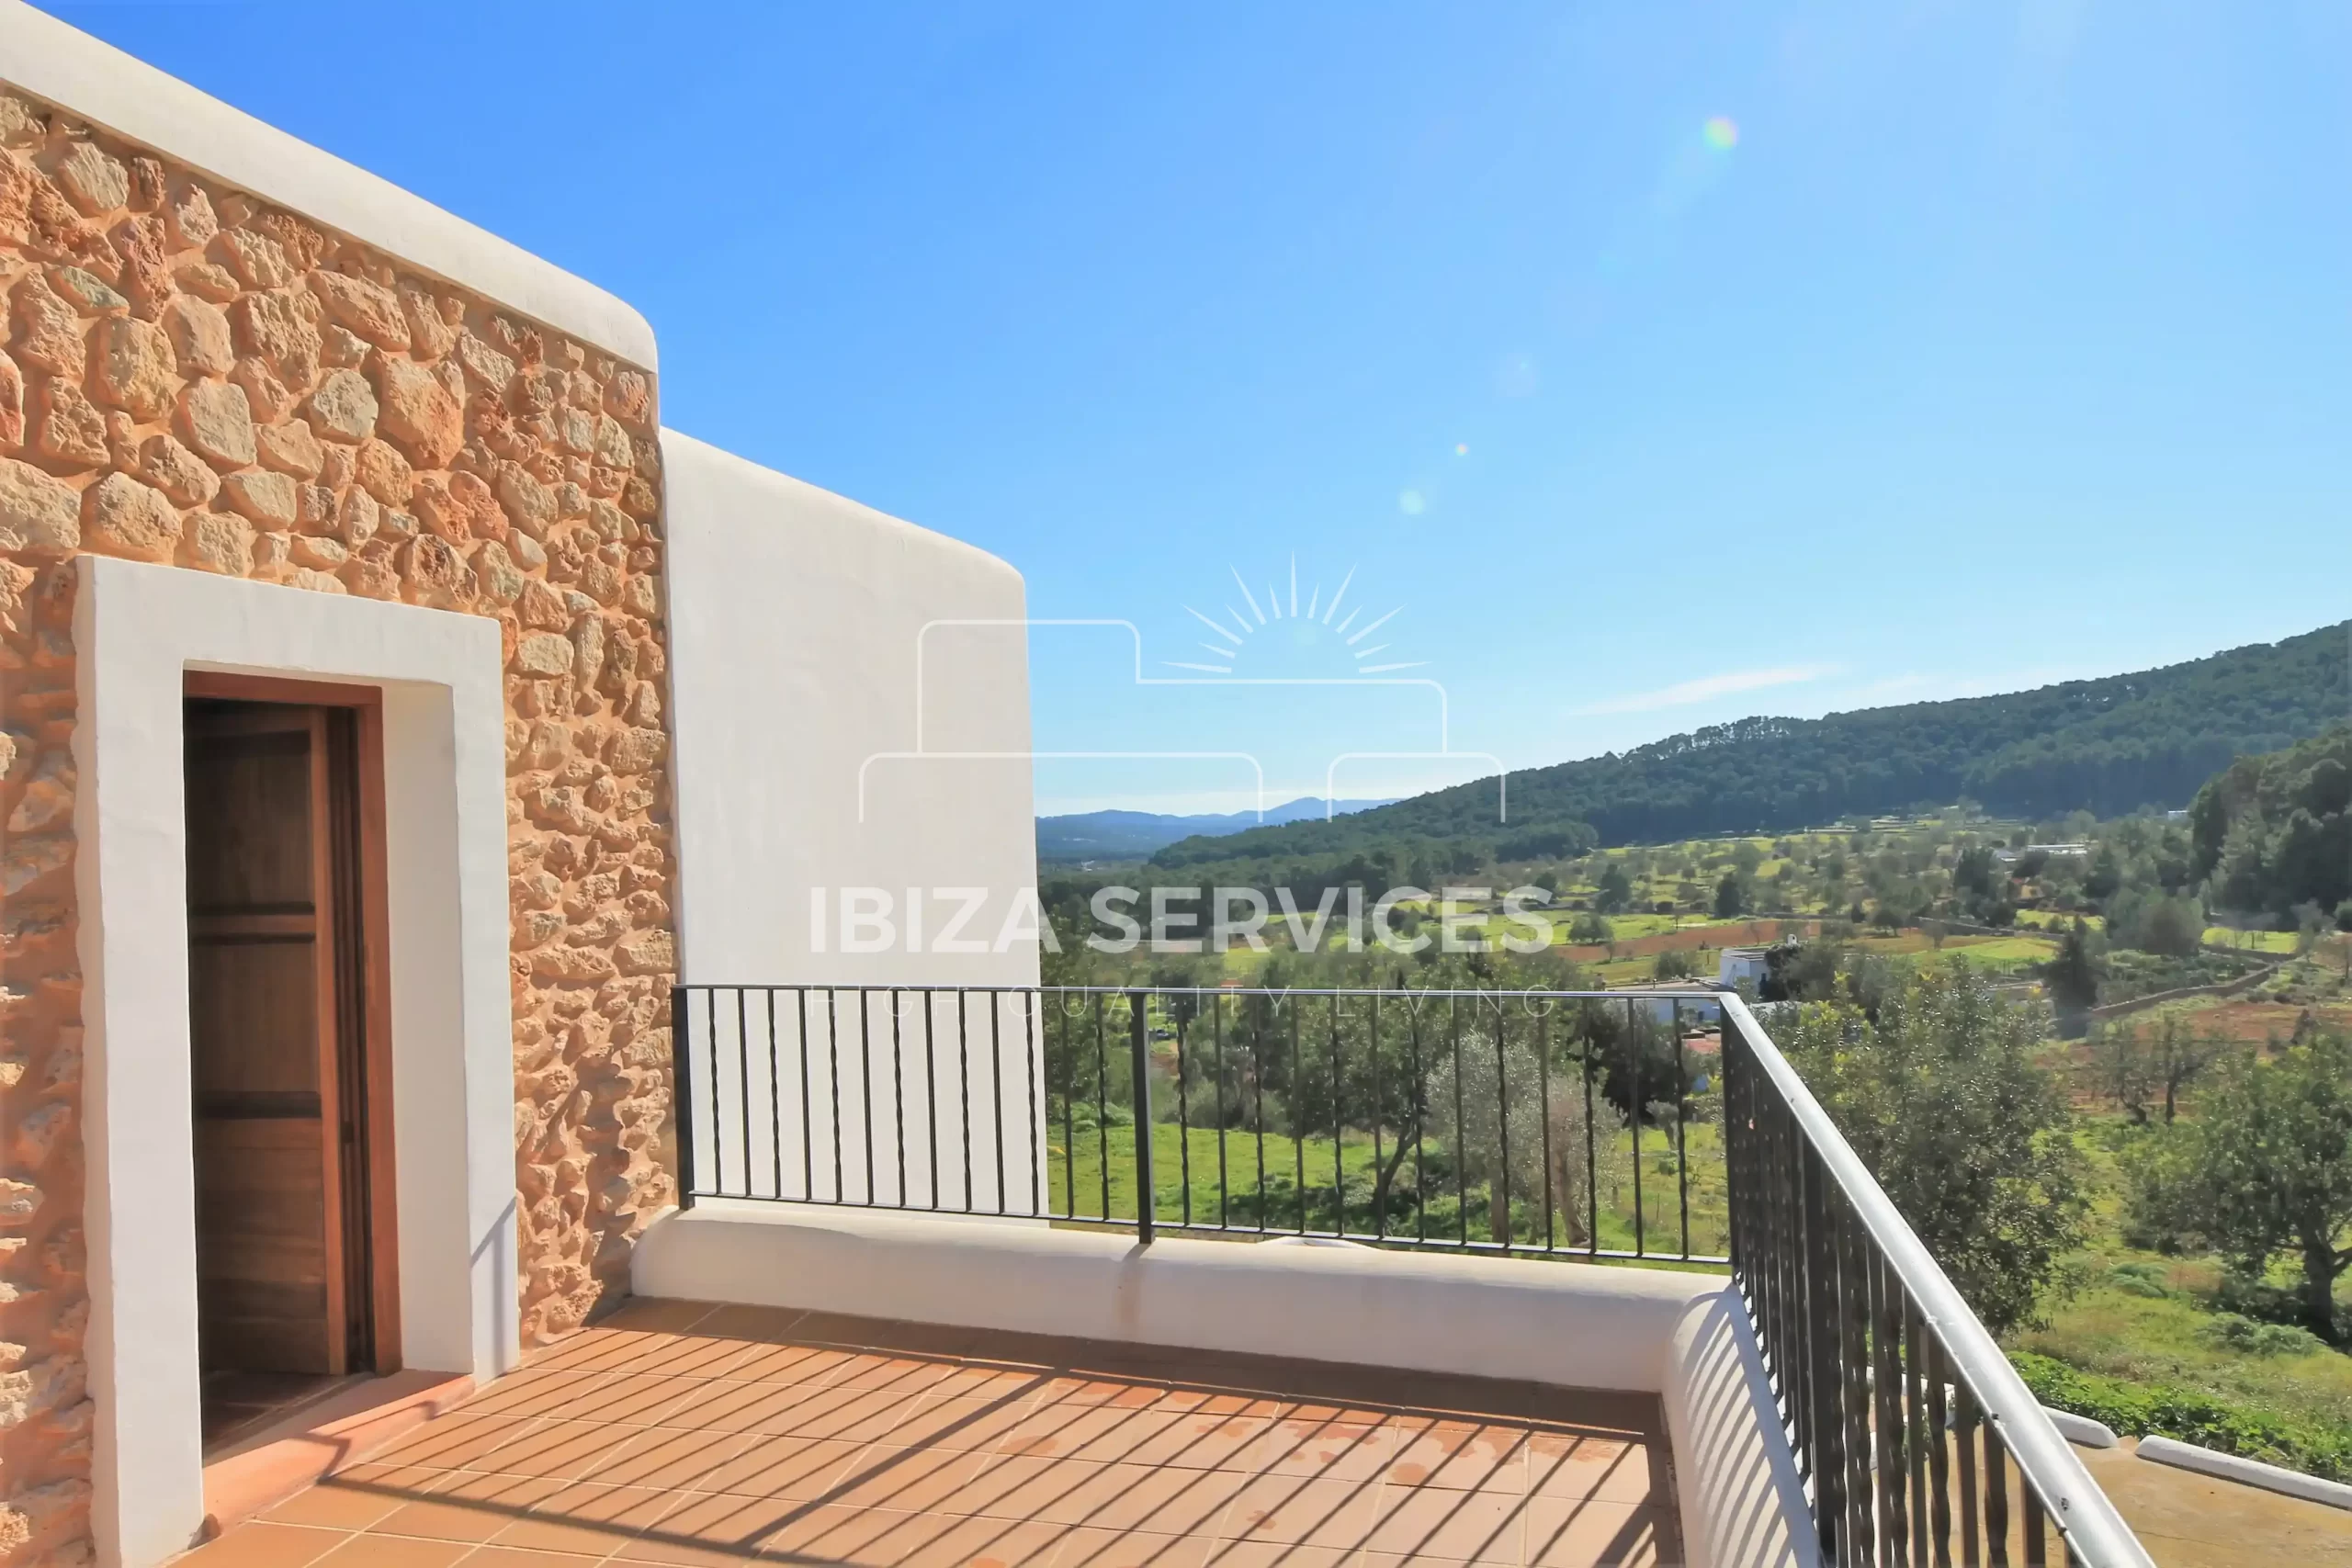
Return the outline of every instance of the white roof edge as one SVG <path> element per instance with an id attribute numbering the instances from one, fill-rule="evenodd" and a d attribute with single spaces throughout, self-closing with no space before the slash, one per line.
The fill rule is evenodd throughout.
<path id="1" fill-rule="evenodd" d="M 665 468 L 672 462 L 673 451 L 690 457 L 703 457 L 756 471 L 790 488 L 842 502 L 889 530 L 950 547 L 1004 573 L 1025 587 L 1025 578 L 1012 563 L 980 547 L 941 531 L 908 520 L 746 457 L 664 424 L 660 429 Z"/>
<path id="2" fill-rule="evenodd" d="M 380 177 L 300 140 L 28 5 L 24 0 L 0 0 L 0 81 L 169 159 L 310 219 L 646 369 L 657 368 L 655 335 L 644 317 L 617 297 Z"/>

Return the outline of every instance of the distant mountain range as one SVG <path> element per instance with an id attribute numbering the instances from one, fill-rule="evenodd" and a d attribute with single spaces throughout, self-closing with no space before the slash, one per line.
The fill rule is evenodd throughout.
<path id="1" fill-rule="evenodd" d="M 1037 852 L 1041 863 L 1143 859 L 1166 846 L 1191 837 L 1212 838 L 1268 825 L 1322 820 L 1328 813 L 1325 798 L 1306 796 L 1256 813 L 1169 815 L 1114 809 L 1036 818 Z M 1330 810 L 1344 815 L 1393 804 L 1387 800 L 1340 800 L 1329 804 Z"/>
<path id="2" fill-rule="evenodd" d="M 2239 757 L 2278 750 L 2314 736 L 2352 714 L 2352 621 L 2267 644 L 2251 645 L 2163 668 L 1989 696 L 1858 710 L 1809 720 L 1758 716 L 1679 735 L 1623 752 L 1510 773 L 1509 826 L 1497 823 L 1494 779 L 1442 790 L 1330 822 L 1306 820 L 1178 841 L 1154 852 L 1153 864 L 1166 869 L 1278 857 L 1286 864 L 1340 860 L 1408 840 L 1478 845 L 1508 861 L 1548 834 L 1564 844 L 1592 836 L 1604 844 L 1660 841 L 1726 832 L 1781 831 L 1972 799 L 1996 815 L 2043 820 L 2081 809 L 2109 818 L 2149 806 L 2184 807 L 2206 780 Z M 2002 626 L 1998 614 L 1984 626 L 1944 628 L 1959 638 Z"/>

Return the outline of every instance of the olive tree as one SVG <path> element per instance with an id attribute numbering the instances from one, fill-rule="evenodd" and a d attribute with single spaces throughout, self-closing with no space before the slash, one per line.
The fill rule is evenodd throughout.
<path id="1" fill-rule="evenodd" d="M 2083 1239 L 2086 1208 L 2082 1158 L 2070 1139 L 2071 1113 L 2060 1084 L 2034 1060 L 2049 1026 L 2042 1008 L 2006 1001 L 1964 964 L 1926 967 L 1889 991 L 1872 1016 L 1840 1001 L 1800 1003 L 1785 1039 L 1791 1057 L 1845 1136 L 1984 1323 L 1997 1335 L 2031 1322 L 2058 1280 L 2061 1262 Z"/>
<path id="2" fill-rule="evenodd" d="M 2131 1199 L 2135 1226 L 2145 1234 L 2199 1243 L 2227 1257 L 2238 1269 L 2256 1276 L 2282 1253 L 2301 1263 L 2301 1310 L 2304 1325 L 2329 1341 L 2338 1338 L 2333 1300 L 2335 1282 L 2352 1262 L 2352 1247 L 2338 1245 L 2352 1227 L 2352 1043 L 2337 1035 L 2318 1035 L 2267 1061 L 2250 1055 L 2231 1059 L 2199 1101 L 2198 1117 L 2173 1127 L 2136 1179 Z"/>

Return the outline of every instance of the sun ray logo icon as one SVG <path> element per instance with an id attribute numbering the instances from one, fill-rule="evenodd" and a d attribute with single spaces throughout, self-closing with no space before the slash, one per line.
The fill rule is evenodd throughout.
<path id="1" fill-rule="evenodd" d="M 1217 675 L 1235 675 L 1246 658 L 1251 664 L 1264 663 L 1263 650 L 1280 646 L 1282 674 L 1302 673 L 1306 666 L 1327 674 L 1335 667 L 1345 674 L 1371 676 L 1426 667 L 1428 660 L 1370 662 L 1394 646 L 1388 640 L 1365 644 L 1403 611 L 1398 605 L 1355 627 L 1365 608 L 1361 603 L 1342 608 L 1357 570 L 1352 565 L 1326 602 L 1319 581 L 1310 585 L 1303 610 L 1295 556 L 1290 559 L 1286 592 L 1279 582 L 1268 583 L 1263 604 L 1237 567 L 1230 569 L 1242 605 L 1223 604 L 1224 621 L 1187 604 L 1182 608 L 1218 640 L 1196 645 L 1218 662 L 1161 660 L 1169 668 Z"/>

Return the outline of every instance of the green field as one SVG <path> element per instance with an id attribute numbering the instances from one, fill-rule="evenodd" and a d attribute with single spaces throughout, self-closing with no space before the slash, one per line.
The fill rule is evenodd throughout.
<path id="1" fill-rule="evenodd" d="M 1188 1129 L 1163 1121 L 1153 1127 L 1154 1215 L 1160 1222 L 1247 1232 L 1332 1234 L 1343 1202 L 1347 1235 L 1494 1245 L 1492 1184 L 1474 1179 L 1465 1196 L 1442 1141 L 1426 1141 L 1418 1174 L 1409 1153 L 1400 1165 L 1384 1223 L 1374 1214 L 1374 1146 L 1371 1134 L 1350 1130 L 1338 1153 L 1339 1202 L 1334 1196 L 1334 1143 L 1329 1136 L 1297 1139 L 1272 1131 Z M 1612 1150 L 1596 1153 L 1598 1229 L 1588 1224 L 1595 1205 L 1579 1200 L 1587 1223 L 1578 1223 L 1555 1200 L 1549 1213 L 1551 1247 L 1583 1250 L 1589 1236 L 1603 1252 L 1636 1249 L 1636 1172 L 1639 1176 L 1639 1246 L 1647 1254 L 1679 1254 L 1686 1198 L 1691 1256 L 1721 1257 L 1728 1248 L 1728 1225 L 1721 1129 L 1694 1120 L 1684 1129 L 1681 1164 L 1672 1126 L 1643 1128 L 1637 1162 L 1631 1130 L 1617 1134 Z M 1137 1190 L 1131 1123 L 1092 1127 L 1080 1122 L 1070 1137 L 1059 1122 L 1049 1130 L 1051 1205 L 1078 1223 L 1134 1224 Z M 1511 1191 L 1509 1238 L 1515 1248 L 1540 1250 L 1546 1247 L 1545 1193 Z"/>
<path id="2" fill-rule="evenodd" d="M 2297 951 L 2301 933 L 2293 931 L 2259 931 L 2216 926 L 2207 928 L 2202 935 L 2205 944 L 2252 953 L 2290 955 Z"/>

